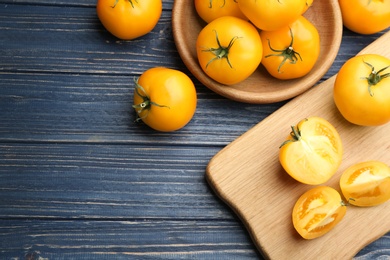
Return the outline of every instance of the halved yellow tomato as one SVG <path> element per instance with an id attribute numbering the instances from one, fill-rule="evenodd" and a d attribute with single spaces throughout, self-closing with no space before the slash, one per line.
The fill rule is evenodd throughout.
<path id="1" fill-rule="evenodd" d="M 351 204 L 357 206 L 373 206 L 381 204 L 389 200 L 390 198 L 390 167 L 385 163 L 378 161 L 366 161 L 351 166 L 344 171 L 340 179 L 340 188 L 346 200 Z"/>
<path id="2" fill-rule="evenodd" d="M 339 192 L 332 188 L 327 186 L 319 186 L 309 190 L 302 195 L 300 197 L 294 205 L 292 213 L 292 219 L 294 227 L 301 236 L 306 239 L 313 239 L 321 236 L 325 234 L 335 227 L 344 217 L 347 209 L 346 205 L 342 200 Z"/>
<path id="3" fill-rule="evenodd" d="M 333 125 L 326 120 L 320 117 L 311 117 L 301 120 L 296 126 L 291 126 L 292 130 L 286 141 L 281 146 L 279 152 L 279 161 L 287 173 L 292 177 L 298 181 L 307 184 L 316 185 L 325 183 L 334 175 L 341 163 L 343 151 L 342 143 L 339 134 Z"/>

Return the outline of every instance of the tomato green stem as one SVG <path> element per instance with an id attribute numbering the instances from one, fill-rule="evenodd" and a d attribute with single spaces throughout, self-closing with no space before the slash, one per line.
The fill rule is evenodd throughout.
<path id="1" fill-rule="evenodd" d="M 297 127 L 299 126 L 291 126 L 292 132 L 291 130 L 290 134 L 292 137 L 292 139 L 287 140 L 282 143 L 279 148 L 280 148 L 286 144 L 292 142 L 300 141 L 301 139 L 301 133 L 299 128 Z"/>
<path id="2" fill-rule="evenodd" d="M 158 104 L 150 100 L 150 98 L 142 86 L 138 84 L 138 80 L 134 80 L 135 86 L 135 94 L 139 96 L 143 99 L 143 102 L 133 105 L 132 107 L 136 110 L 137 114 L 137 118 L 136 120 L 137 122 L 147 117 L 152 106 L 153 105 L 159 107 L 163 107 L 170 108 L 167 106 Z M 144 116 L 140 117 L 140 115 L 146 108 L 147 112 Z"/>
<path id="3" fill-rule="evenodd" d="M 210 60 L 206 65 L 206 69 L 208 68 L 209 64 L 216 60 L 225 58 L 227 61 L 228 65 L 232 68 L 233 68 L 232 64 L 230 62 L 228 54 L 229 54 L 230 49 L 233 45 L 235 41 L 240 37 L 237 36 L 233 37 L 230 41 L 227 47 L 223 47 L 220 42 L 218 37 L 218 33 L 214 30 L 214 31 L 216 35 L 216 39 L 218 46 L 218 48 L 212 48 L 204 50 L 202 51 L 214 53 L 213 54 L 216 56 Z"/>
<path id="4" fill-rule="evenodd" d="M 390 72 L 385 74 L 380 74 L 383 72 L 387 69 L 390 68 L 390 65 L 383 68 L 378 71 L 375 70 L 374 65 L 373 67 L 370 63 L 363 61 L 363 62 L 371 68 L 371 72 L 369 76 L 364 78 L 365 79 L 367 80 L 368 84 L 368 91 L 370 95 L 371 96 L 375 95 L 374 94 L 372 90 L 372 86 L 374 86 L 379 83 L 382 79 L 389 77 L 390 77 Z"/>
<path id="5" fill-rule="evenodd" d="M 291 40 L 289 45 L 287 48 L 280 50 L 275 49 L 272 47 L 269 39 L 267 39 L 269 48 L 276 53 L 267 55 L 266 54 L 265 58 L 271 57 L 272 56 L 283 57 L 283 59 L 281 63 L 279 64 L 278 69 L 278 73 L 281 73 L 281 68 L 285 63 L 288 59 L 290 62 L 290 64 L 296 64 L 297 60 L 298 62 L 298 56 L 301 61 L 302 61 L 302 59 L 299 53 L 294 50 L 293 47 L 294 38 L 292 30 L 290 29 Z"/>

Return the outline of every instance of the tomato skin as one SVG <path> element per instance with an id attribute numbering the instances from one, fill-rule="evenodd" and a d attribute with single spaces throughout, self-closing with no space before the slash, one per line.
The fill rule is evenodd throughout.
<path id="1" fill-rule="evenodd" d="M 233 16 L 245 20 L 247 20 L 246 16 L 241 12 L 238 5 L 237 0 L 194 0 L 195 8 L 199 16 L 207 23 L 208 23 L 220 17 L 225 16 Z"/>
<path id="2" fill-rule="evenodd" d="M 302 183 L 312 185 L 317 185 L 325 183 L 335 174 L 341 163 L 343 152 L 343 148 L 340 136 L 332 124 L 326 120 L 320 117 L 310 117 L 300 121 L 297 125 L 292 127 L 293 130 L 279 149 L 279 159 L 280 163 L 286 172 L 294 179 Z"/>
<path id="3" fill-rule="evenodd" d="M 317 62 L 320 52 L 320 39 L 318 31 L 314 25 L 304 17 L 302 16 L 289 25 L 274 31 L 262 31 L 260 34 L 262 40 L 263 52 L 262 64 L 273 77 L 284 80 L 302 77 L 309 73 Z M 294 62 L 288 59 L 284 63 L 279 70 L 279 66 L 282 64 L 285 57 L 281 55 L 281 50 L 287 50 L 291 46 L 294 51 L 298 53 Z"/>
<path id="4" fill-rule="evenodd" d="M 302 194 L 293 207 L 292 216 L 293 225 L 297 232 L 305 239 L 313 239 L 322 236 L 331 230 L 342 220 L 346 213 L 347 208 L 341 198 L 339 192 L 332 188 L 327 186 L 319 186 L 309 190 Z"/>
<path id="5" fill-rule="evenodd" d="M 339 5 L 342 13 L 342 17 L 344 26 L 353 31 L 357 33 L 364 34 L 373 34 L 382 31 L 390 26 L 390 0 L 339 0 Z"/>
<path id="6" fill-rule="evenodd" d="M 307 11 L 312 5 L 314 1 L 315 0 L 307 0 L 305 5 L 303 13 Z"/>
<path id="7" fill-rule="evenodd" d="M 239 0 L 238 3 L 241 10 L 248 19 L 258 28 L 262 30 L 269 31 L 277 30 L 281 28 L 286 26 L 296 20 L 306 9 L 306 0 L 288 0 L 280 1 L 274 0 L 270 1 L 266 0 Z"/>
<path id="8" fill-rule="evenodd" d="M 106 29 L 108 31 L 119 39 L 130 40 L 140 37 L 152 31 L 158 22 L 162 12 L 162 0 L 144 0 L 140 1 L 130 0 L 98 0 L 97 2 L 96 9 L 98 17 L 101 22 Z"/>
<path id="9" fill-rule="evenodd" d="M 133 104 L 136 111 L 140 119 L 147 125 L 156 130 L 166 132 L 175 131 L 185 126 L 192 118 L 195 112 L 197 103 L 197 98 L 195 86 L 191 80 L 187 75 L 180 71 L 172 69 L 160 67 L 156 67 L 146 71 L 138 78 L 138 84 L 143 88 L 136 91 L 135 90 Z M 149 97 L 150 101 L 158 105 L 151 105 L 145 109 L 140 109 L 140 104 L 145 101 L 143 97 L 145 94 Z"/>
<path id="10" fill-rule="evenodd" d="M 365 162 L 361 162 L 351 166 L 344 171 L 339 181 L 341 190 L 346 200 L 352 205 L 364 207 L 375 206 L 384 203 L 390 199 L 390 167 L 384 163 L 379 161 L 367 161 Z"/>
<path id="11" fill-rule="evenodd" d="M 375 85 L 371 86 L 371 94 L 369 90 L 369 84 L 366 78 L 370 76 L 372 69 L 368 64 L 374 67 L 376 72 L 390 65 L 390 59 L 376 54 L 366 54 L 353 57 L 344 64 L 339 71 L 334 84 L 333 95 L 335 104 L 342 115 L 345 119 L 354 124 L 365 126 L 375 126 L 382 125 L 390 121 L 390 77 L 384 77 Z M 380 73 L 383 75 L 390 72 L 389 68 Z"/>
<path id="12" fill-rule="evenodd" d="M 261 62 L 262 54 L 262 47 L 259 33 L 255 27 L 247 21 L 231 16 L 225 16 L 217 19 L 206 25 L 201 31 L 198 36 L 196 44 L 198 60 L 203 71 L 211 78 L 220 83 L 227 85 L 232 85 L 241 82 L 250 76 L 257 68 Z M 217 38 L 223 48 L 227 49 L 231 42 L 231 46 L 227 53 L 227 57 L 217 58 L 216 54 L 210 49 L 217 49 L 221 47 L 218 44 Z"/>

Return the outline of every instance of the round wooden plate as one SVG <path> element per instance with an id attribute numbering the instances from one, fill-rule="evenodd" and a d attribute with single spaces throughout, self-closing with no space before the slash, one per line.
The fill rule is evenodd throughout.
<path id="1" fill-rule="evenodd" d="M 292 98 L 304 92 L 310 88 L 321 79 L 324 74 L 328 71 L 336 57 L 341 43 L 343 26 L 338 0 L 314 1 L 313 4 L 304 15 L 310 21 L 315 25 L 319 32 L 321 44 L 321 49 L 319 58 L 315 66 L 309 74 L 299 79 L 287 80 L 281 80 L 274 78 L 260 65 L 258 69 L 247 79 L 235 85 L 227 86 L 214 81 L 205 74 L 199 65 L 196 53 L 196 42 L 197 36 L 201 30 L 206 24 L 198 15 L 194 6 L 193 0 L 176 0 L 174 3 L 172 17 L 173 34 L 175 43 L 182 60 L 190 71 L 200 82 L 213 91 L 227 98 L 241 102 L 257 104 L 278 102 Z"/>

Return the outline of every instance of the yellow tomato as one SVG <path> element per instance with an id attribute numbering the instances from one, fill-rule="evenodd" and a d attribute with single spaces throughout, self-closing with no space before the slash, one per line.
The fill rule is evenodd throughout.
<path id="1" fill-rule="evenodd" d="M 223 16 L 211 22 L 204 27 L 199 34 L 196 42 L 197 56 L 202 70 L 211 78 L 218 82 L 226 85 L 230 85 L 238 83 L 249 77 L 257 68 L 261 62 L 262 54 L 262 48 L 260 36 L 257 30 L 253 25 L 246 21 L 232 16 Z"/>
<path id="2" fill-rule="evenodd" d="M 238 5 L 237 0 L 194 0 L 195 8 L 198 14 L 204 21 L 208 23 L 220 17 L 225 16 L 232 16 L 246 20 L 247 20 L 246 16 L 240 10 Z"/>
<path id="3" fill-rule="evenodd" d="M 167 68 L 157 67 L 145 71 L 139 78 L 135 88 L 133 105 L 140 120 L 155 130 L 168 132 L 177 130 L 185 126 L 192 118 L 196 109 L 197 99 L 195 86 L 189 77 L 182 72 Z"/>
<path id="4" fill-rule="evenodd" d="M 381 204 L 389 200 L 390 198 L 390 167 L 384 163 L 379 161 L 369 161 L 365 162 L 361 162 L 351 166 L 344 171 L 340 179 L 340 188 L 345 198 L 350 204 L 358 206 L 373 206 Z"/>
<path id="5" fill-rule="evenodd" d="M 337 225 L 342 220 L 346 213 L 347 208 L 340 195 L 335 189 L 327 186 L 320 186 L 311 189 L 304 193 L 297 201 L 294 206 L 292 213 L 292 219 L 294 227 L 301 236 L 306 239 L 313 239 L 321 236 L 327 233 Z"/>
<path id="6" fill-rule="evenodd" d="M 353 31 L 357 33 L 364 34 L 371 34 L 379 32 L 389 27 L 390 25 L 390 0 L 339 0 L 339 4 L 341 9 L 343 21 L 344 26 Z"/>
<path id="7" fill-rule="evenodd" d="M 96 9 L 98 17 L 103 25 L 108 31 L 119 39 L 130 40 L 144 35 L 150 32 L 157 24 L 162 12 L 162 0 L 99 0 L 97 2 Z"/>
<path id="8" fill-rule="evenodd" d="M 366 126 L 373 126 L 382 125 L 390 121 L 390 59 L 380 55 L 372 54 L 366 54 L 353 57 L 346 62 L 340 69 L 335 81 L 333 95 L 335 104 L 342 115 L 345 119 L 354 124 Z"/>
<path id="9" fill-rule="evenodd" d="M 322 184 L 329 180 L 336 172 L 341 163 L 343 153 L 343 149 L 341 139 L 337 131 L 331 123 L 324 119 L 319 117 L 310 117 L 300 121 L 296 126 L 292 126 L 292 131 L 285 142 L 281 145 L 279 153 L 279 160 L 282 166 L 289 175 L 298 181 L 306 184 L 315 185 Z"/>
<path id="10" fill-rule="evenodd" d="M 306 0 L 289 0 L 279 1 L 275 0 L 273 1 L 257 0 L 239 0 L 238 3 L 241 10 L 248 19 L 257 27 L 262 30 L 271 31 L 279 29 L 283 27 L 287 26 L 294 21 L 305 11 L 306 5 Z"/>
<path id="11" fill-rule="evenodd" d="M 263 31 L 260 33 L 263 47 L 263 53 L 262 64 L 273 77 L 280 79 L 292 79 L 302 77 L 309 73 L 317 62 L 320 52 L 320 39 L 319 34 L 316 28 L 312 23 L 302 16 L 301 16 L 288 26 L 286 26 L 274 31 Z"/>

